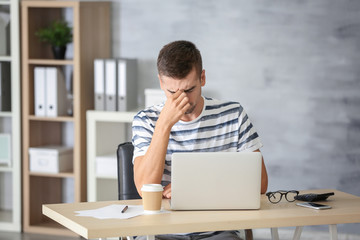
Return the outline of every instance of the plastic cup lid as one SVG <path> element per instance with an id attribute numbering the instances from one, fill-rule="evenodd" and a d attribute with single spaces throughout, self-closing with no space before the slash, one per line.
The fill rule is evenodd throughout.
<path id="1" fill-rule="evenodd" d="M 141 189 L 141 191 L 154 192 L 164 191 L 163 190 L 163 186 L 160 184 L 144 184 Z"/>

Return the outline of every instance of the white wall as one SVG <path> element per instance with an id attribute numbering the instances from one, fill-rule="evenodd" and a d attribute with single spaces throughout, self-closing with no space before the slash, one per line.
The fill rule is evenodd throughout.
<path id="1" fill-rule="evenodd" d="M 269 190 L 295 189 L 333 188 L 355 194 L 360 196 L 360 1 L 344 0 L 308 0 L 298 1 L 276 0 L 249 0 L 201 0 L 197 1 L 181 0 L 166 1 L 156 0 L 122 0 L 113 2 L 112 21 L 113 57 L 130 57 L 139 59 L 139 94 L 143 94 L 144 88 L 158 87 L 156 67 L 157 55 L 162 46 L 171 41 L 182 39 L 193 41 L 201 51 L 207 75 L 207 83 L 204 89 L 204 95 L 221 99 L 227 99 L 241 102 L 247 111 L 264 143 L 263 152 L 269 174 Z M 358 226 L 348 225 L 342 230 L 359 233 Z"/>

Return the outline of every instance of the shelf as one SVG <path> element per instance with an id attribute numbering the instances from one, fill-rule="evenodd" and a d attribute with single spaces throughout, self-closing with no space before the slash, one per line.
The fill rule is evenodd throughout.
<path id="1" fill-rule="evenodd" d="M 0 110 L 0 117 L 12 117 L 12 112 L 1 112 Z"/>
<path id="2" fill-rule="evenodd" d="M 13 168 L 10 166 L 8 166 L 0 164 L 0 173 L 3 172 L 12 172 Z M 1 223 L 1 219 L 0 221 Z"/>
<path id="3" fill-rule="evenodd" d="M 27 0 L 29 1 L 24 1 L 22 2 L 22 6 L 26 7 L 35 8 L 66 8 L 70 7 L 72 8 L 77 7 L 81 4 L 80 1 L 45 1 L 41 0 L 35 1 Z M 100 4 L 102 3 L 96 2 L 92 3 L 94 4 L 89 4 L 93 6 L 97 4 L 100 6 L 105 6 Z"/>
<path id="4" fill-rule="evenodd" d="M 11 56 L 0 56 L 0 62 L 10 62 L 11 60 Z"/>
<path id="5" fill-rule="evenodd" d="M 0 112 L 0 123 L 3 123 L 1 132 L 11 134 L 11 166 L 3 165 L 5 164 L 0 165 L 0 231 L 12 231 L 21 232 L 21 190 L 22 186 L 21 177 L 21 95 L 20 91 L 21 87 L 20 80 L 20 75 L 21 71 L 20 64 L 20 26 L 19 22 L 20 18 L 19 13 L 19 0 L 0 0 L 0 3 L 2 10 L 6 9 L 6 11 L 10 16 L 10 32 L 6 39 L 9 39 L 10 46 L 1 51 L 0 62 L 6 62 L 10 63 L 11 79 L 11 111 Z M 3 41 L 1 44 L 5 44 Z"/>
<path id="6" fill-rule="evenodd" d="M 22 153 L 23 161 L 23 228 L 25 232 L 64 235 L 76 235 L 42 215 L 42 204 L 73 202 L 82 202 L 87 201 L 86 174 L 86 111 L 94 108 L 93 67 L 93 59 L 98 58 L 110 58 L 110 2 L 80 1 L 21 1 L 22 41 L 22 97 L 23 109 L 22 113 L 23 121 L 22 127 L 23 131 Z M 35 66 L 60 66 L 66 76 L 67 87 L 72 89 L 73 116 L 44 117 L 35 115 L 34 78 L 34 70 Z M 62 145 L 73 146 L 73 172 L 57 173 L 30 172 L 29 148 L 47 145 Z M 52 21 L 63 19 L 72 25 L 73 41 L 68 50 L 72 51 L 66 55 L 70 59 L 58 60 L 53 58 L 50 45 L 39 41 L 34 33 L 39 29 L 48 26 Z"/>
<path id="7" fill-rule="evenodd" d="M 32 121 L 39 121 L 56 122 L 73 122 L 74 120 L 74 118 L 70 116 L 51 117 L 41 117 L 33 115 L 31 115 L 27 118 Z"/>
<path id="8" fill-rule="evenodd" d="M 63 60 L 45 59 L 29 59 L 28 62 L 29 64 L 36 65 L 60 65 L 73 65 L 74 63 L 75 62 L 71 59 L 67 60 Z"/>
<path id="9" fill-rule="evenodd" d="M 93 121 L 104 122 L 121 122 L 132 123 L 134 117 L 137 113 L 139 111 L 135 110 L 127 112 L 108 111 L 104 111 L 88 110 L 87 113 L 87 120 Z"/>
<path id="10" fill-rule="evenodd" d="M 108 176 L 96 175 L 95 177 L 98 179 L 106 179 L 113 180 L 117 180 L 117 177 Z"/>
<path id="11" fill-rule="evenodd" d="M 30 172 L 29 175 L 32 176 L 42 177 L 57 178 L 74 178 L 74 173 L 70 172 L 58 173 L 46 173 L 34 172 Z"/>

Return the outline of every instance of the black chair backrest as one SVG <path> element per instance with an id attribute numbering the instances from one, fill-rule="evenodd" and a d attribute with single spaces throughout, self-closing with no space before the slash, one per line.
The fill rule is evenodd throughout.
<path id="1" fill-rule="evenodd" d="M 133 153 L 134 148 L 131 142 L 126 142 L 118 145 L 117 153 L 118 171 L 118 200 L 138 199 L 142 198 L 138 194 L 136 187 L 134 183 L 133 172 L 133 165 L 132 161 Z"/>

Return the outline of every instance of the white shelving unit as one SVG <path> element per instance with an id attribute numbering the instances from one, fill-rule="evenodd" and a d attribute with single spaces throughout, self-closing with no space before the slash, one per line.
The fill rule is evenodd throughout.
<path id="1" fill-rule="evenodd" d="M 21 231 L 21 158 L 20 154 L 21 150 L 20 137 L 21 122 L 20 89 L 20 52 L 19 21 L 19 0 L 2 0 L 0 3 L 0 7 L 2 10 L 9 9 L 10 17 L 10 54 L 5 53 L 0 53 L 0 62 L 6 62 L 10 63 L 11 79 L 11 111 L 0 111 L 0 133 L 6 133 L 11 135 L 11 165 L 0 164 L 0 230 L 13 231 Z"/>
<path id="2" fill-rule="evenodd" d="M 96 176 L 96 157 L 112 154 L 116 157 L 117 146 L 121 143 L 126 141 L 130 141 L 131 137 L 129 131 L 133 118 L 137 112 L 120 112 L 100 111 L 88 110 L 87 113 L 87 180 L 88 194 L 87 198 L 89 202 L 95 201 L 116 200 L 118 195 L 117 181 L 117 177 L 101 176 Z M 115 165 L 117 167 L 116 162 Z"/>

